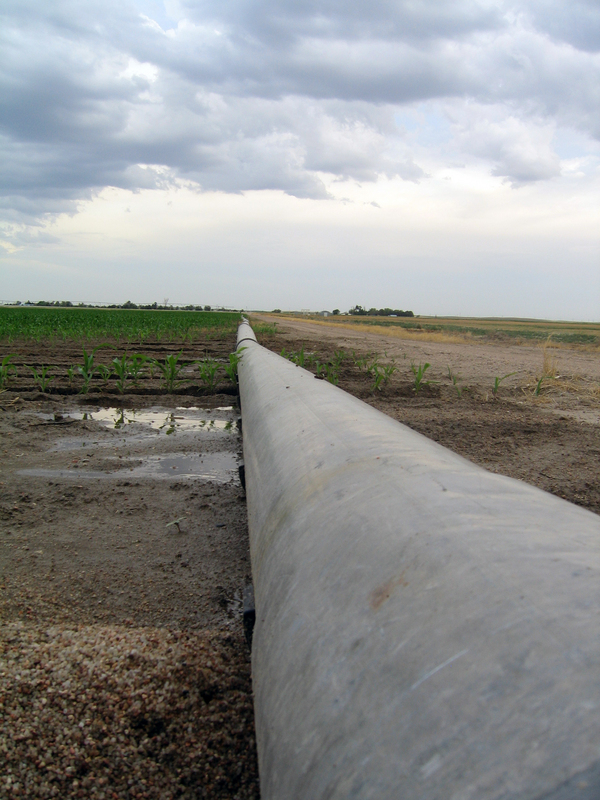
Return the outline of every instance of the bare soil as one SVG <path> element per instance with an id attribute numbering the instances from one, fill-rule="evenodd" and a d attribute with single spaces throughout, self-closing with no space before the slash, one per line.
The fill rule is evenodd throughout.
<path id="1" fill-rule="evenodd" d="M 398 338 L 383 331 L 376 333 L 313 322 L 263 315 L 252 318 L 256 323 L 277 323 L 277 334 L 258 336 L 262 344 L 276 352 L 306 350 L 325 362 L 342 348 L 346 354 L 340 369 L 338 386 L 381 411 L 491 471 L 520 479 L 600 514 L 600 352 L 562 346 L 557 348 L 491 342 L 464 343 L 448 342 Z M 395 362 L 398 370 L 381 390 L 373 391 L 373 377 L 355 364 L 355 360 L 377 352 L 381 364 Z M 415 365 L 431 363 L 424 377 L 431 382 L 415 393 L 411 362 Z M 544 359 L 558 377 L 543 380 L 539 395 L 534 394 L 543 371 Z M 501 382 L 494 394 L 495 378 L 515 373 Z M 448 369 L 457 379 L 458 390 L 449 375 Z"/>
<path id="2" fill-rule="evenodd" d="M 191 367 L 185 369 L 186 383 L 168 395 L 157 376 L 144 378 L 120 395 L 113 380 L 103 385 L 96 377 L 88 394 L 77 394 L 81 381 L 71 386 L 65 372 L 68 365 L 81 363 L 81 348 L 72 344 L 12 343 L 4 352 L 14 353 L 19 372 L 0 396 L 0 721 L 0 797 L 255 798 L 259 796 L 255 748 L 249 653 L 242 627 L 242 591 L 251 582 L 244 492 L 236 470 L 242 452 L 235 387 L 224 382 L 211 395 L 201 386 Z M 185 362 L 208 355 L 224 360 L 235 348 L 235 337 L 190 342 L 152 343 L 128 350 L 160 358 L 181 351 Z M 26 365 L 46 364 L 61 372 L 46 395 L 39 392 Z M 97 361 L 107 362 L 126 348 L 114 342 L 115 351 L 97 350 Z M 141 412 L 149 413 L 155 424 L 137 421 Z"/>

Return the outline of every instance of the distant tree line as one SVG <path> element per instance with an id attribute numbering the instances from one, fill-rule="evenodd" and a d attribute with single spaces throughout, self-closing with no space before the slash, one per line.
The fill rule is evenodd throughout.
<path id="1" fill-rule="evenodd" d="M 36 302 L 28 301 L 24 303 L 18 301 L 13 305 L 20 306 L 51 307 L 74 308 L 92 308 L 103 307 L 111 309 L 131 309 L 154 310 L 175 310 L 198 311 L 210 311 L 214 309 L 209 305 L 195 305 L 191 304 L 183 306 L 165 304 L 161 305 L 156 302 L 149 304 L 136 304 L 129 300 L 122 304 L 97 304 L 80 302 L 76 303 L 69 301 L 48 301 L 42 300 Z M 227 309 L 227 310 L 236 311 L 236 309 Z M 226 310 L 220 308 L 215 310 Z"/>
<path id="2" fill-rule="evenodd" d="M 385 316 L 408 317 L 414 317 L 413 311 L 404 311 L 399 309 L 383 308 L 378 309 L 374 308 L 366 309 L 359 305 L 357 305 L 350 309 L 348 313 L 351 315 L 366 316 Z M 337 308 L 333 313 L 337 312 Z"/>

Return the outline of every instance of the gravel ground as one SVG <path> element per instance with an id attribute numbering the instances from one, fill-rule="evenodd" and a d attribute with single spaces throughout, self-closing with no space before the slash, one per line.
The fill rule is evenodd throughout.
<path id="1" fill-rule="evenodd" d="M 245 645 L 228 633 L 170 631 L 165 629 L 117 626 L 43 627 L 25 622 L 4 623 L 0 636 L 0 798 L 95 798 L 99 800 L 139 798 L 251 798 L 259 795 L 252 753 L 248 754 L 248 741 L 253 741 L 253 716 Z"/>

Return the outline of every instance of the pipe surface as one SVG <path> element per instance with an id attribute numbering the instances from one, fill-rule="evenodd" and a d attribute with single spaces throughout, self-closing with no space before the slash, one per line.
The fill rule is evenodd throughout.
<path id="1" fill-rule="evenodd" d="M 252 656 L 256 722 L 262 800 L 543 800 L 597 800 L 600 796 L 600 517 L 519 481 L 487 472 L 257 344 L 244 322 L 239 335 L 244 349 L 239 370 L 251 553 L 256 609 Z"/>

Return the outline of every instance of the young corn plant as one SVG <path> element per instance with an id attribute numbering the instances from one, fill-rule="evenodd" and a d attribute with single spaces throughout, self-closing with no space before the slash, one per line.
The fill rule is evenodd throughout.
<path id="1" fill-rule="evenodd" d="M 460 380 L 460 376 L 452 372 L 450 366 L 448 366 L 448 376 L 457 392 L 459 399 L 462 395 L 463 387 L 460 386 L 458 382 Z"/>
<path id="2" fill-rule="evenodd" d="M 290 359 L 294 363 L 302 368 L 306 367 L 305 366 L 306 360 L 306 356 L 303 344 L 301 348 L 298 352 L 290 353 Z"/>
<path id="3" fill-rule="evenodd" d="M 371 371 L 371 374 L 373 378 L 373 383 L 371 389 L 373 393 L 377 391 L 381 390 L 383 384 L 385 380 L 384 372 L 379 369 L 379 365 L 375 365 Z"/>
<path id="4" fill-rule="evenodd" d="M 354 351 L 352 351 L 352 356 L 354 364 L 361 372 L 363 371 L 372 372 L 378 364 L 378 354 L 374 353 L 368 353 L 362 357 L 358 357 Z"/>
<path id="5" fill-rule="evenodd" d="M 237 350 L 236 352 L 229 354 L 229 363 L 224 368 L 225 373 L 232 383 L 237 383 L 237 378 L 238 366 L 243 356 L 241 352 L 248 348 L 242 347 Z"/>
<path id="6" fill-rule="evenodd" d="M 135 354 L 130 358 L 129 365 L 130 374 L 135 385 L 137 385 L 139 380 L 148 361 L 148 357 L 142 354 Z"/>
<path id="7" fill-rule="evenodd" d="M 347 355 L 342 349 L 335 351 L 333 356 L 332 363 L 338 368 L 340 367 Z"/>
<path id="8" fill-rule="evenodd" d="M 101 364 L 96 367 L 96 370 L 100 377 L 102 381 L 104 386 L 106 386 L 112 374 L 112 370 L 108 365 Z"/>
<path id="9" fill-rule="evenodd" d="M 96 368 L 94 364 L 94 358 L 97 350 L 108 345 L 99 345 L 88 354 L 84 347 L 83 352 L 83 365 L 77 365 L 77 370 L 83 379 L 82 387 L 79 393 L 86 394 L 89 390 L 89 386 L 96 372 Z"/>
<path id="10" fill-rule="evenodd" d="M 284 347 L 281 352 L 281 356 L 291 361 L 297 365 L 303 368 L 307 367 L 312 363 L 313 359 L 312 355 L 304 350 L 303 344 L 299 351 L 291 351 L 287 352 Z"/>
<path id="11" fill-rule="evenodd" d="M 125 354 L 121 358 L 115 357 L 112 362 L 112 371 L 116 376 L 116 386 L 117 390 L 120 394 L 124 394 L 127 381 L 131 375 L 129 360 Z"/>
<path id="12" fill-rule="evenodd" d="M 547 380 L 554 380 L 561 376 L 555 375 L 542 375 L 538 380 L 534 392 L 534 396 L 540 396 L 543 382 Z"/>
<path id="13" fill-rule="evenodd" d="M 72 388 L 75 378 L 75 372 L 76 368 L 75 366 L 71 366 L 67 368 L 67 375 L 69 382 L 69 384 Z"/>
<path id="14" fill-rule="evenodd" d="M 338 366 L 334 361 L 328 361 L 324 366 L 324 375 L 326 380 L 334 385 L 338 385 L 339 381 L 339 377 Z"/>
<path id="15" fill-rule="evenodd" d="M 321 362 L 318 358 L 314 359 L 315 374 L 317 378 L 323 379 L 325 376 L 325 364 Z"/>
<path id="16" fill-rule="evenodd" d="M 40 366 L 39 371 L 34 366 L 29 366 L 34 378 L 34 380 L 42 393 L 46 392 L 50 384 L 54 380 L 54 376 L 51 376 L 48 371 L 51 367 L 47 366 Z"/>
<path id="17" fill-rule="evenodd" d="M 197 364 L 200 375 L 200 380 L 209 391 L 213 392 L 217 383 L 217 376 L 221 365 L 213 359 L 209 358 L 205 358 L 196 362 Z"/>
<path id="18" fill-rule="evenodd" d="M 80 393 L 87 394 L 89 390 L 89 386 L 94 376 L 95 370 L 93 362 L 94 360 L 94 350 L 89 354 L 83 349 L 84 359 L 84 363 L 81 365 L 77 365 L 77 370 L 83 379 L 82 389 L 80 389 Z"/>
<path id="19" fill-rule="evenodd" d="M 15 356 L 11 354 L 6 356 L 5 356 L 0 364 L 0 390 L 4 389 L 11 377 L 16 377 L 18 373 L 15 365 L 10 363 Z"/>
<path id="20" fill-rule="evenodd" d="M 501 383 L 507 378 L 512 376 L 516 374 L 516 372 L 512 372 L 505 375 L 501 377 L 495 375 L 494 385 L 492 389 L 492 393 L 495 399 L 496 399 L 499 389 Z"/>
<path id="21" fill-rule="evenodd" d="M 378 391 L 387 384 L 398 368 L 393 360 L 391 363 L 384 365 L 378 363 L 374 363 L 370 371 L 374 381 L 371 388 L 372 392 Z"/>
<path id="22" fill-rule="evenodd" d="M 431 366 L 429 362 L 422 364 L 421 363 L 417 366 L 414 361 L 411 361 L 411 369 L 414 375 L 413 390 L 417 394 L 424 386 L 429 385 L 432 381 L 425 381 L 424 376 L 427 369 Z"/>
<path id="23" fill-rule="evenodd" d="M 156 361 L 154 363 L 161 374 L 165 389 L 169 393 L 173 393 L 175 389 L 182 385 L 184 381 L 179 377 L 185 365 L 177 363 L 182 354 L 181 351 L 177 354 L 173 354 L 166 357 L 163 363 Z"/>

